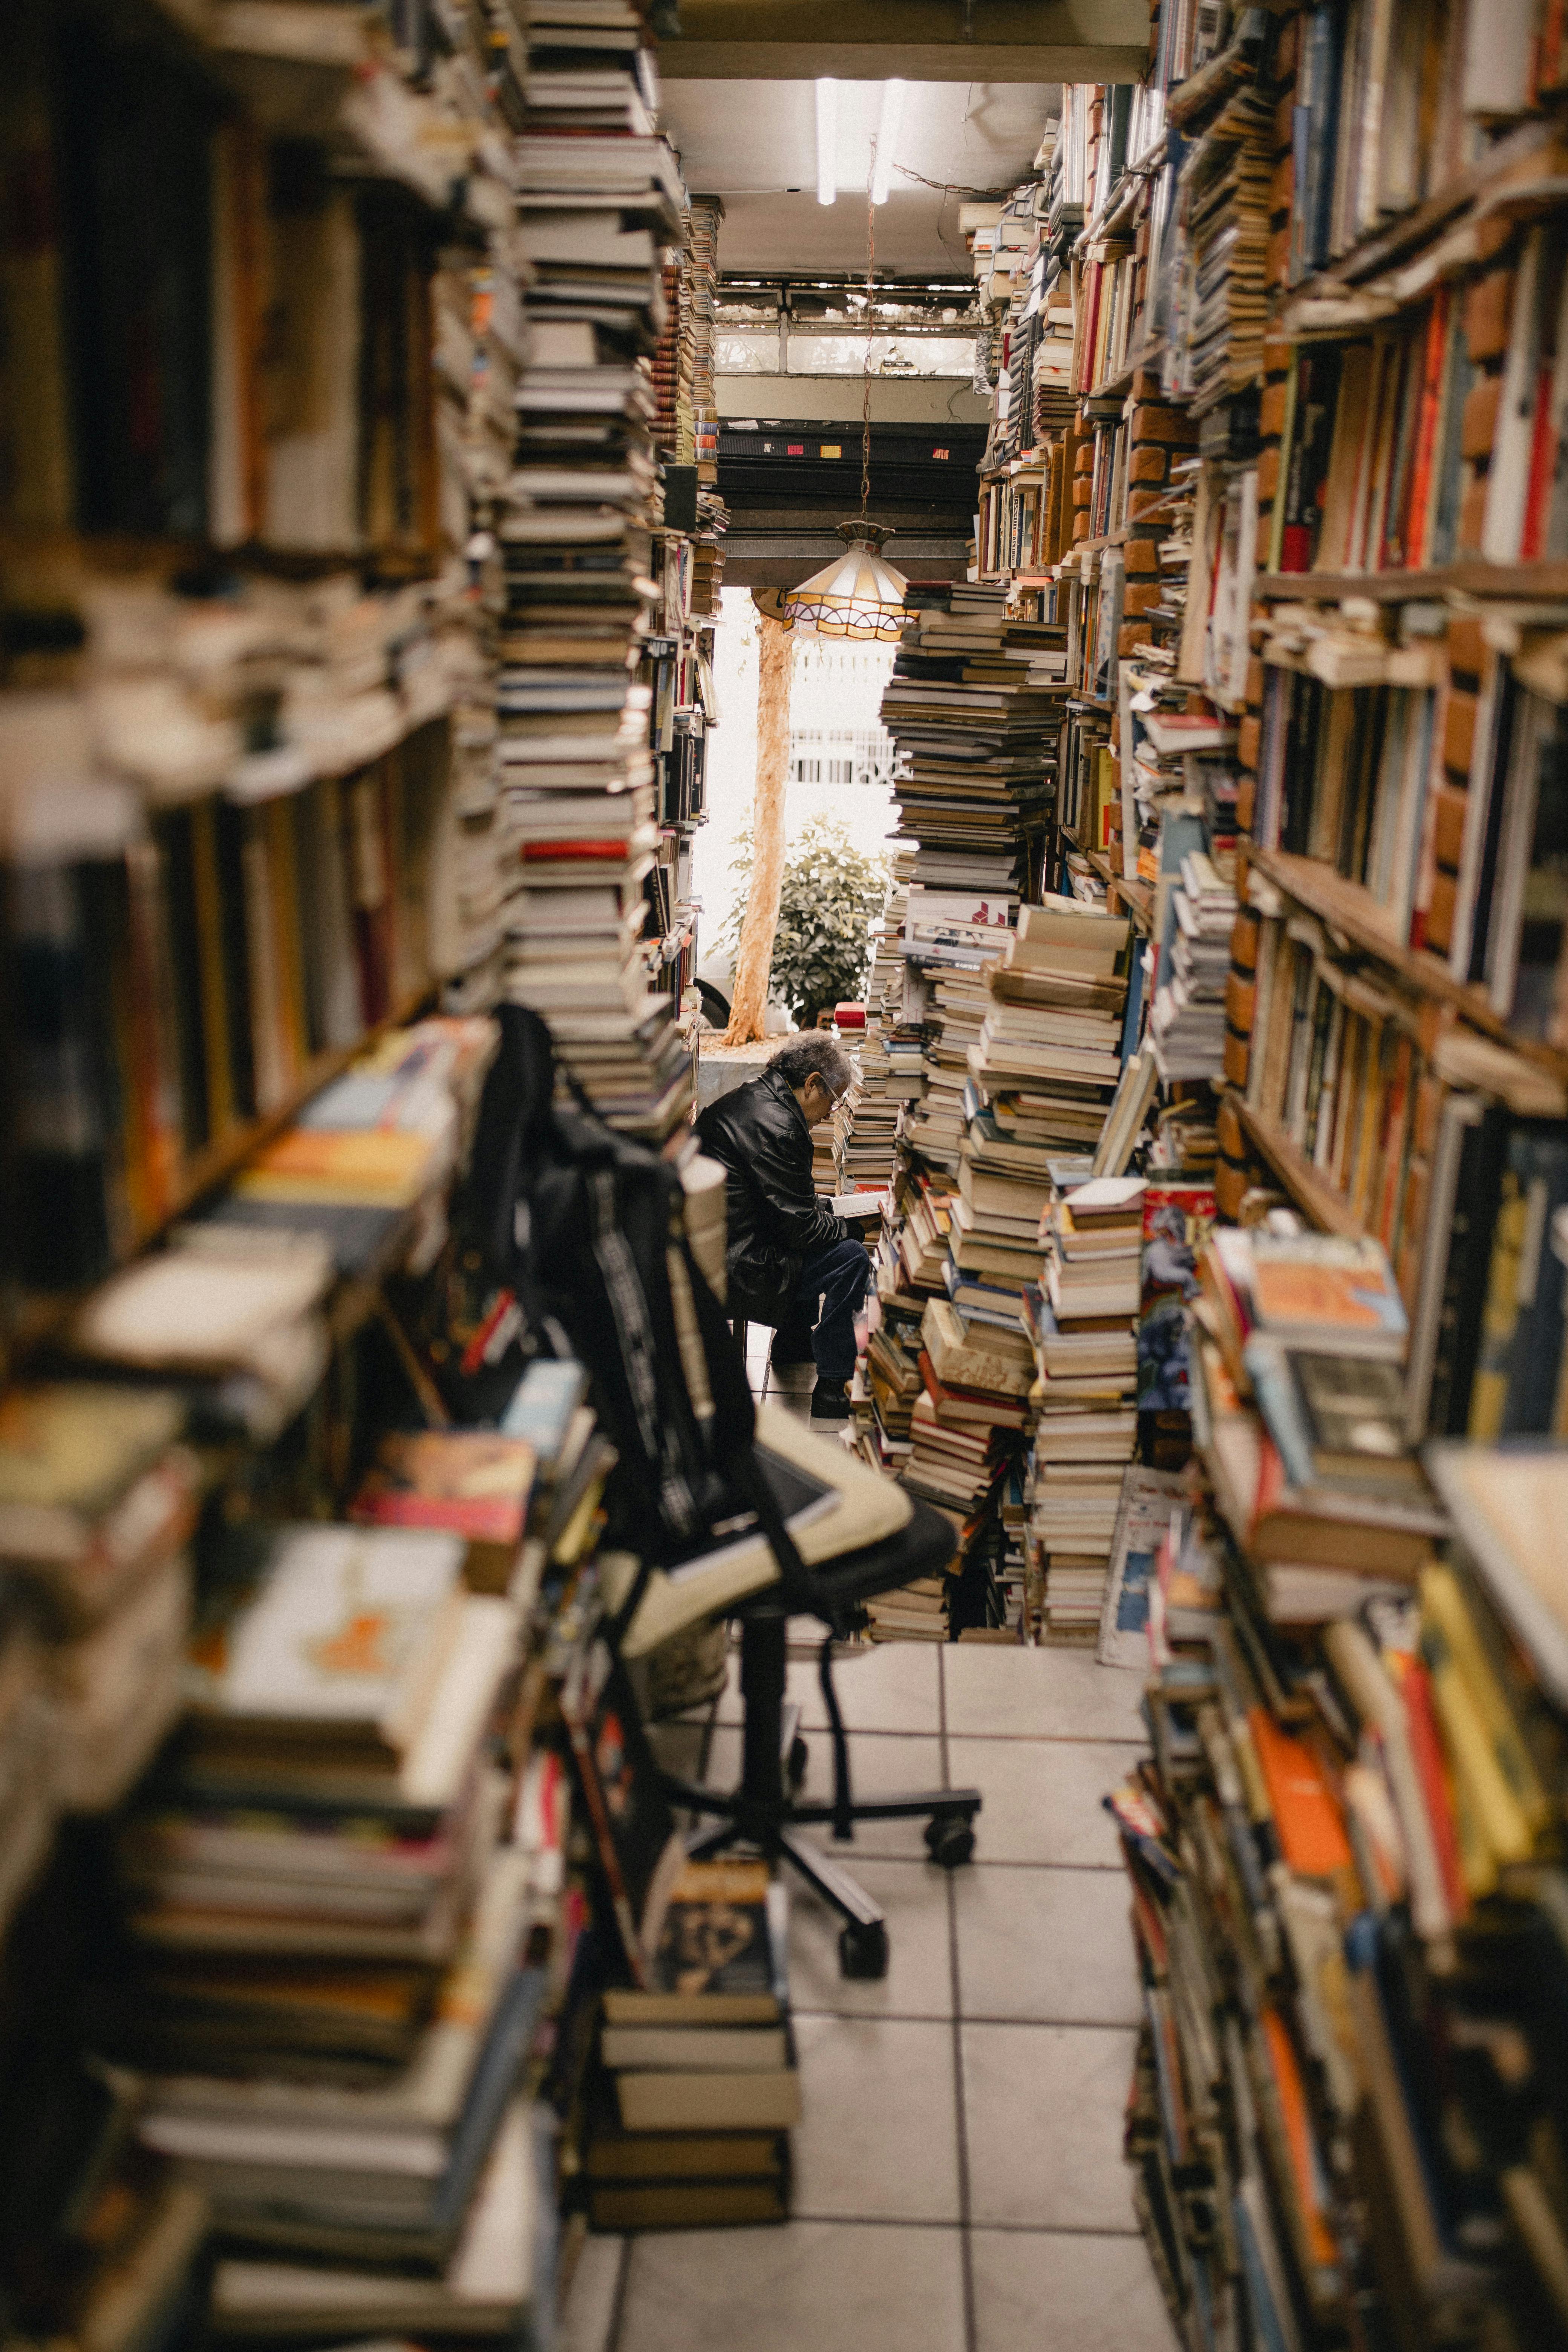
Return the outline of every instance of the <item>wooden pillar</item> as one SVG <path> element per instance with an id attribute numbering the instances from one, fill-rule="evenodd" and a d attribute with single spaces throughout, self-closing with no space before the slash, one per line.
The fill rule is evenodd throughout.
<path id="1" fill-rule="evenodd" d="M 752 831 L 753 861 L 735 968 L 731 1018 L 722 1041 L 727 1046 L 745 1044 L 763 1037 L 772 957 L 778 919 L 784 856 L 785 802 L 790 736 L 789 720 L 794 642 L 790 626 L 759 611 L 760 647 L 756 773 Z"/>

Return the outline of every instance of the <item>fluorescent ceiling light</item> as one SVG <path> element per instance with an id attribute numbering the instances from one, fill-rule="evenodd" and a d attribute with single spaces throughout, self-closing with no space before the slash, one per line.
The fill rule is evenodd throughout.
<path id="1" fill-rule="evenodd" d="M 874 172 L 871 189 L 871 202 L 875 206 L 885 203 L 889 196 L 896 148 L 900 131 L 907 83 L 896 78 L 885 83 L 877 140 Z"/>
<path id="2" fill-rule="evenodd" d="M 837 80 L 832 78 L 818 78 L 815 83 L 817 199 L 821 205 L 832 205 L 836 200 L 837 187 Z"/>

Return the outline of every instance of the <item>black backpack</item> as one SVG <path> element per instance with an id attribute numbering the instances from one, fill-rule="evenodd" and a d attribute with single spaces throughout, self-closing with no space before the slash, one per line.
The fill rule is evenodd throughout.
<path id="1" fill-rule="evenodd" d="M 684 1235 L 680 1177 L 672 1163 L 604 1123 L 569 1073 L 572 1105 L 556 1102 L 556 1061 L 547 1026 L 535 1013 L 507 1004 L 499 1011 L 500 1046 L 482 1094 L 469 1171 L 458 1213 L 459 1232 L 491 1282 L 517 1301 L 524 1354 L 573 1354 L 589 1371 L 591 1402 L 618 1457 L 606 1491 L 607 1542 L 638 1555 L 645 1570 L 621 1616 L 628 1622 L 648 1570 L 689 1557 L 718 1521 L 752 1510 L 780 1562 L 786 1606 L 810 1607 L 807 1577 L 754 1453 L 755 1416 L 742 1354 Z M 689 1283 L 714 1409 L 705 1426 L 693 1407 L 678 1337 L 668 1257 L 672 1246 L 679 1253 Z"/>

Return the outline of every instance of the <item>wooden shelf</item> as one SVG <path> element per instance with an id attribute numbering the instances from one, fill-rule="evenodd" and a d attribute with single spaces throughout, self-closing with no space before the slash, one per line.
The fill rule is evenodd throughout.
<path id="1" fill-rule="evenodd" d="M 1534 158 L 1543 162 L 1555 139 L 1555 126 L 1548 120 L 1538 118 L 1525 121 L 1504 138 L 1479 163 L 1388 226 L 1372 233 L 1324 272 L 1291 289 L 1291 299 L 1331 294 L 1347 285 L 1355 285 L 1374 275 L 1435 236 L 1476 197 L 1484 195 Z"/>
<path id="2" fill-rule="evenodd" d="M 1324 1178 L 1275 1119 L 1250 1108 L 1240 1096 L 1232 1093 L 1228 1097 L 1246 1134 L 1294 1202 L 1321 1231 L 1358 1239 L 1365 1232 L 1344 1196 Z"/>
<path id="3" fill-rule="evenodd" d="M 1135 924 L 1147 933 L 1152 926 L 1153 893 L 1146 883 L 1127 880 L 1100 852 L 1086 849 L 1083 853 L 1092 867 L 1107 884 L 1108 890 L 1120 897 Z"/>
<path id="4" fill-rule="evenodd" d="M 1337 572 L 1263 573 L 1254 580 L 1254 594 L 1264 603 L 1331 603 L 1356 597 L 1384 603 L 1419 601 L 1457 594 L 1531 600 L 1568 598 L 1568 562 L 1558 561 L 1502 566 L 1467 557 L 1447 566 L 1430 570 Z"/>
<path id="5" fill-rule="evenodd" d="M 204 1199 L 232 1178 L 255 1153 L 290 1126 L 306 1105 L 389 1032 L 415 1019 L 427 1006 L 432 991 L 426 986 L 351 1045 L 331 1049 L 315 1056 L 286 1099 L 267 1115 L 238 1126 L 188 1160 L 167 1210 L 142 1232 L 110 1274 L 151 1246 Z M 20 1362 L 59 1333 L 97 1283 L 68 1293 L 27 1296 L 0 1318 L 0 1377 L 14 1377 Z"/>
<path id="6" fill-rule="evenodd" d="M 1568 1054 L 1538 1041 L 1520 1036 L 1494 1010 L 1483 987 L 1456 980 L 1442 959 L 1429 951 L 1403 946 L 1390 936 L 1376 900 L 1363 887 L 1349 881 L 1320 861 L 1288 853 L 1247 847 L 1247 863 L 1359 950 L 1377 959 L 1414 992 L 1451 1008 L 1469 1024 L 1560 1079 L 1568 1080 Z"/>
<path id="7" fill-rule="evenodd" d="M 167 575 L 199 569 L 247 572 L 307 582 L 347 572 L 368 579 L 399 584 L 438 576 L 437 550 L 363 546 L 327 550 L 281 549 L 253 541 L 225 546 L 198 537 L 150 536 L 7 526 L 0 534 L 0 576 L 18 572 L 26 591 L 40 581 L 58 590 L 79 575 L 91 578 L 149 572 Z"/>

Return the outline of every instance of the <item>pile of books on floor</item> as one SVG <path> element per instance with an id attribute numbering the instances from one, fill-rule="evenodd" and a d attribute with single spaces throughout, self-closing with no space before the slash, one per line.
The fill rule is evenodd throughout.
<path id="1" fill-rule="evenodd" d="M 834 1116 L 835 1160 L 837 1191 L 884 1190 L 891 1176 L 898 1121 L 898 1103 L 887 1094 L 887 1064 L 873 1019 L 869 1019 L 858 1054 L 856 1083 L 837 1106 Z M 874 1075 L 868 1076 L 868 1063 L 874 1065 Z"/>
<path id="2" fill-rule="evenodd" d="M 665 320 L 650 370 L 656 403 L 651 429 L 654 445 L 674 463 L 692 463 L 690 449 L 681 449 L 681 422 L 684 415 L 687 442 L 690 441 L 690 371 L 691 340 L 687 329 L 685 279 L 688 265 L 683 252 L 671 251 L 666 254 L 662 278 Z"/>
<path id="3" fill-rule="evenodd" d="M 911 879 L 932 891 L 1006 892 L 1013 876 L 1020 822 L 1043 811 L 1047 802 L 1060 697 L 1029 682 L 1033 655 L 1060 641 L 1058 630 L 1008 618 L 1004 590 L 960 584 L 951 590 L 947 608 L 927 606 L 906 629 L 879 715 L 902 756 L 894 792 L 899 806 L 898 835 L 917 844 Z"/>
<path id="4" fill-rule="evenodd" d="M 788 1999 L 786 1891 L 762 1860 L 687 1863 L 674 1880 L 642 1984 L 605 1990 L 602 2027 L 579 2092 L 570 2193 L 595 2229 L 609 2231 L 782 2221 L 789 2216 L 791 2129 L 801 2111 Z"/>
<path id="5" fill-rule="evenodd" d="M 544 1999 L 543 1970 L 523 1964 L 531 1916 L 527 1856 L 501 1842 L 508 1783 L 485 1760 L 493 1708 L 518 1652 L 517 1614 L 507 1600 L 465 1591 L 463 1539 L 439 1531 L 310 1525 L 240 1538 L 222 1559 L 190 1647 L 190 1715 L 118 1832 L 118 1936 L 98 1957 L 91 1995 L 93 2044 L 152 2075 L 136 2134 L 206 2193 L 224 2250 L 214 2277 L 212 2325 L 227 2340 L 415 2330 L 480 2337 L 521 2324 L 531 2294 L 533 2147 L 519 2084 Z"/>
<path id="6" fill-rule="evenodd" d="M 911 1452 L 911 1420 L 916 1401 L 924 1393 L 920 1360 L 920 1328 L 925 1297 L 898 1287 L 896 1248 L 885 1235 L 876 1253 L 877 1315 L 851 1386 L 851 1409 L 858 1447 L 871 1465 L 896 1476 Z"/>
<path id="7" fill-rule="evenodd" d="M 918 1362 L 923 1392 L 915 1399 L 910 1416 L 911 1449 L 900 1475 L 905 1486 L 947 1512 L 955 1525 L 955 1574 L 961 1570 L 984 1527 L 994 1520 L 998 1495 L 1010 1465 L 1023 1458 L 1034 1413 L 1030 1397 L 1035 1370 L 1032 1349 L 1024 1332 L 966 1319 L 948 1299 L 931 1298 L 921 1314 Z"/>
<path id="8" fill-rule="evenodd" d="M 1125 1467 L 1132 1458 L 1138 1438 L 1136 1324 L 1141 1295 L 1143 1182 L 1139 1178 L 1085 1178 L 1056 1186 L 1041 1223 L 1047 1254 L 1042 1287 L 1026 1294 L 1026 1308 L 1041 1393 L 1026 1494 L 1031 1565 L 1044 1579 L 1044 1633 L 1050 1643 L 1088 1643 L 1098 1632 Z"/>
<path id="9" fill-rule="evenodd" d="M 945 1576 L 929 1576 L 863 1603 L 868 1621 L 867 1638 L 872 1642 L 920 1640 L 944 1643 L 949 1637 L 948 1580 Z"/>
<path id="10" fill-rule="evenodd" d="M 691 1069 L 667 997 L 650 992 L 633 945 L 643 924 L 642 883 L 656 847 L 648 693 L 633 677 L 647 618 L 654 467 L 649 384 L 638 360 L 655 351 L 663 320 L 662 247 L 679 239 L 684 194 L 668 146 L 647 133 L 635 36 L 591 81 L 598 95 L 587 108 L 582 79 L 541 72 L 530 80 L 530 132 L 522 164 L 521 236 L 534 268 L 526 299 L 531 343 L 519 394 L 519 448 L 500 524 L 508 593 L 499 682 L 500 753 L 521 881 L 504 908 L 507 996 L 547 1017 L 563 1061 L 612 1124 L 658 1139 L 690 1102 Z"/>
<path id="11" fill-rule="evenodd" d="M 1151 1013 L 1150 1029 L 1162 1076 L 1167 1081 L 1220 1077 L 1224 1063 L 1226 984 L 1229 977 L 1230 943 L 1237 906 L 1234 887 L 1221 877 L 1205 852 L 1194 850 L 1182 858 L 1180 885 L 1170 891 L 1168 952 Z"/>

